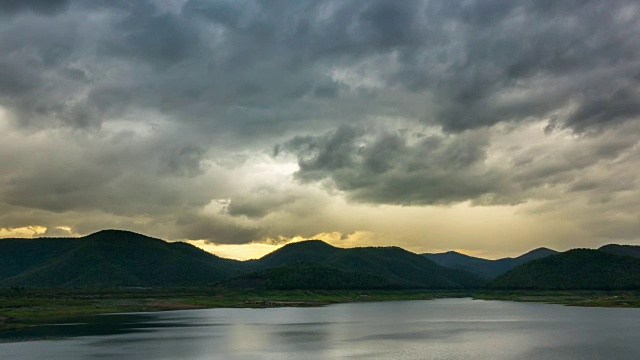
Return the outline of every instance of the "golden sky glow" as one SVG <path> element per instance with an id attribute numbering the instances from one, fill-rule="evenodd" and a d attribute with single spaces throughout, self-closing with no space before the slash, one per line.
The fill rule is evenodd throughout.
<path id="1" fill-rule="evenodd" d="M 34 225 L 35 226 L 30 226 L 14 228 L 0 228 L 0 238 L 28 238 L 40 236 L 46 232 L 47 228 L 42 226 Z"/>

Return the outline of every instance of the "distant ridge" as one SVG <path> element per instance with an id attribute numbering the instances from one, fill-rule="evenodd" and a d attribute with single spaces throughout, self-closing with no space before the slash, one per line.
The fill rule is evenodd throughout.
<path id="1" fill-rule="evenodd" d="M 291 265 L 278 266 L 248 273 L 221 283 L 220 286 L 235 288 L 245 288 L 291 290 L 291 289 L 304 290 L 361 290 L 384 289 L 400 289 L 408 287 L 401 283 L 395 282 L 383 276 L 363 272 L 343 270 L 329 266 L 315 263 L 296 263 Z"/>
<path id="2" fill-rule="evenodd" d="M 442 266 L 468 271 L 484 279 L 490 280 L 516 267 L 529 261 L 557 254 L 559 252 L 546 248 L 542 247 L 530 251 L 524 254 L 514 258 L 510 257 L 492 260 L 475 257 L 470 256 L 453 251 L 441 253 L 426 253 L 422 255 Z"/>
<path id="3" fill-rule="evenodd" d="M 562 253 L 528 262 L 500 276 L 489 284 L 489 288 L 500 289 L 549 290 L 623 290 L 640 289 L 640 259 L 626 256 L 615 255 L 601 250 L 581 249 L 574 249 Z"/>
<path id="4" fill-rule="evenodd" d="M 385 278 L 388 283 L 396 287 L 441 289 L 479 287 L 483 286 L 483 280 L 467 272 L 443 267 L 419 255 L 397 247 L 364 247 L 347 249 L 334 247 L 320 240 L 309 240 L 301 242 L 289 244 L 267 255 L 260 259 L 249 262 L 249 266 L 255 270 L 262 270 L 277 267 L 289 266 L 299 264 L 316 264 L 351 273 L 355 272 L 374 275 Z"/>
<path id="5" fill-rule="evenodd" d="M 236 288 L 277 289 L 467 289 L 484 287 L 487 281 L 482 279 L 493 279 L 487 286 L 493 289 L 567 290 L 572 289 L 599 290 L 640 289 L 640 246 L 609 244 L 597 250 L 576 249 L 561 253 L 545 248 L 536 249 L 517 257 L 492 260 L 477 258 L 452 251 L 443 253 L 419 255 L 397 247 L 375 247 L 339 248 L 318 240 L 310 240 L 288 244 L 257 260 L 240 261 L 221 258 L 184 242 L 170 242 L 124 230 L 104 230 L 83 237 L 69 238 L 0 239 L 0 287 L 68 288 L 163 287 L 185 287 L 216 286 Z"/>
<path id="6" fill-rule="evenodd" d="M 628 245 L 608 244 L 610 245 L 605 245 L 599 248 L 599 250 L 612 254 L 622 256 L 626 256 L 640 258 L 640 246 Z"/>

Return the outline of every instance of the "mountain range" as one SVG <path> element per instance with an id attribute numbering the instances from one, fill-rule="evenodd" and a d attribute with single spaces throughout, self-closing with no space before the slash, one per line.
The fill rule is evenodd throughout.
<path id="1" fill-rule="evenodd" d="M 486 280 L 490 280 L 512 269 L 529 261 L 557 254 L 557 251 L 546 248 L 539 248 L 514 258 L 507 257 L 495 260 L 484 259 L 467 255 L 452 251 L 441 253 L 426 253 L 421 255 L 427 258 L 442 266 L 468 271 Z"/>
<path id="2" fill-rule="evenodd" d="M 131 232 L 118 230 L 105 230 L 84 237 L 70 238 L 0 239 L 0 287 L 32 287 L 41 288 L 70 287 L 80 288 L 139 287 L 182 287 L 215 286 L 237 288 L 291 289 L 463 289 L 487 287 L 497 289 L 640 289 L 640 247 L 627 245 L 606 245 L 597 250 L 576 249 L 561 253 L 545 248 L 537 249 L 517 257 L 489 260 L 452 252 L 419 255 L 397 247 L 380 247 L 338 248 L 319 240 L 310 240 L 289 244 L 259 259 L 242 261 L 220 258 L 185 242 L 168 242 Z"/>
<path id="3" fill-rule="evenodd" d="M 369 274 L 384 278 L 390 287 L 420 288 L 433 288 L 440 289 L 477 287 L 482 286 L 483 282 L 480 278 L 467 272 L 441 266 L 419 255 L 397 247 L 365 247 L 348 249 L 335 247 L 319 240 L 307 241 L 289 244 L 278 250 L 266 255 L 260 259 L 247 262 L 250 269 L 263 270 L 303 263 L 322 265 L 326 268 L 345 272 L 345 276 L 352 276 L 357 273 Z"/>

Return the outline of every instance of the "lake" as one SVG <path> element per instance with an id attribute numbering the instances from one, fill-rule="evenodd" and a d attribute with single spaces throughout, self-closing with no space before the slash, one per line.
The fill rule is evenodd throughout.
<path id="1" fill-rule="evenodd" d="M 106 315 L 97 316 L 62 325 L 47 325 L 19 331 L 0 334 L 0 359 L 304 359 L 532 359 L 640 359 L 640 309 L 584 308 L 545 304 L 463 299 L 441 299 L 429 301 L 407 301 L 339 304 L 313 308 L 217 309 Z"/>

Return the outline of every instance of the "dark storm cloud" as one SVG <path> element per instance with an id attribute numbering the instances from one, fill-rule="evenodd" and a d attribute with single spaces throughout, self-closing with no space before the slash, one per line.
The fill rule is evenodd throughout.
<path id="1" fill-rule="evenodd" d="M 38 14 L 47 15 L 51 15 L 64 10 L 68 6 L 69 0 L 5 0 L 0 3 L 0 14 L 15 14 L 24 11 L 31 11 Z"/>
<path id="2" fill-rule="evenodd" d="M 79 2 L 48 20 L 30 17 L 9 22 L 3 32 L 13 45 L 5 49 L 3 59 L 12 75 L 3 75 L 2 88 L 15 88 L 15 94 L 2 103 L 19 113 L 23 122 L 33 122 L 33 116 L 55 117 L 72 126 L 87 126 L 134 109 L 159 109 L 184 122 L 194 122 L 209 130 L 215 128 L 255 136 L 254 129 L 260 126 L 263 133 L 293 126 L 318 116 L 298 109 L 314 104 L 307 95 L 332 100 L 347 119 L 361 120 L 363 115 L 343 106 L 354 96 L 330 79 L 332 70 L 365 66 L 363 76 L 376 76 L 383 88 L 430 94 L 438 100 L 438 106 L 432 110 L 421 109 L 423 118 L 454 132 L 504 122 L 517 122 L 546 116 L 577 101 L 578 109 L 560 122 L 579 131 L 628 121 L 639 114 L 631 96 L 625 94 L 635 91 L 638 82 L 627 81 L 630 73 L 638 74 L 639 25 L 634 20 L 635 3 L 621 0 L 605 4 L 598 1 L 575 1 L 568 4 L 534 1 L 479 1 L 461 2 L 383 1 L 343 2 L 337 1 L 255 2 L 199 1 L 189 1 L 171 11 L 146 1 L 95 5 Z M 99 32 L 86 35 L 80 19 L 95 14 Z M 371 105 L 370 111 L 380 113 L 405 104 L 387 102 L 386 109 Z M 532 92 L 523 99 L 504 99 L 507 94 L 520 91 Z M 64 95 L 53 95 L 46 83 L 63 90 Z M 19 4 L 20 8 L 36 8 L 45 2 Z M 70 102 L 88 88 L 88 96 Z M 375 58 L 380 66 L 362 65 Z M 605 83 L 597 74 L 608 71 Z M 413 115 L 416 109 L 406 109 L 404 114 Z M 28 55 L 35 64 L 25 64 Z M 71 70 L 80 76 L 70 78 Z M 95 65 L 82 67 L 83 62 Z"/>
<path id="3" fill-rule="evenodd" d="M 638 80 L 630 85 L 626 85 L 616 89 L 607 89 L 607 93 L 603 94 L 599 91 L 592 91 L 583 99 L 579 108 L 567 120 L 567 124 L 580 130 L 584 130 L 593 127 L 602 127 L 624 121 L 630 119 L 637 119 L 640 114 L 640 93 L 638 90 Z"/>
<path id="4" fill-rule="evenodd" d="M 173 213 L 177 211 L 205 206 L 211 200 L 213 187 L 219 195 L 229 192 L 224 179 L 214 175 L 221 170 L 213 167 L 210 174 L 203 174 L 209 165 L 202 164 L 207 154 L 200 148 L 208 143 L 200 137 L 185 133 L 157 134 L 143 128 L 137 134 L 131 130 L 124 129 L 98 134 L 75 133 L 67 130 L 29 135 L 19 134 L 6 134 L 0 148 L 0 160 L 8 171 L 0 176 L 0 199 L 7 204 L 33 209 L 40 209 L 58 213 L 77 210 L 88 211 L 98 210 L 111 214 L 130 216 L 145 214 L 151 216 Z M 202 182 L 193 182 L 189 180 L 197 176 L 203 176 Z"/>
<path id="5" fill-rule="evenodd" d="M 460 58 L 454 61 L 439 82 L 443 88 L 437 95 L 445 104 L 439 113 L 441 123 L 450 130 L 459 130 L 493 124 L 503 121 L 522 121 L 532 117 L 542 117 L 578 99 L 580 108 L 566 121 L 566 125 L 579 130 L 603 124 L 595 118 L 585 117 L 581 113 L 599 103 L 603 103 L 619 81 L 625 81 L 629 75 L 638 71 L 637 57 L 638 53 L 638 24 L 625 16 L 635 17 L 630 2 L 616 1 L 612 4 L 595 1 L 577 1 L 568 6 L 535 1 L 528 2 L 480 1 L 465 7 L 457 2 L 443 8 L 446 16 L 461 20 L 458 24 L 461 37 L 459 44 Z M 500 95 L 524 90 L 539 91 L 516 102 L 499 102 Z M 627 111 L 614 122 L 627 121 L 637 116 L 637 112 Z M 545 88 L 536 88 L 535 79 L 553 79 L 544 84 Z M 602 79 L 596 72 L 605 70 L 610 72 L 608 79 Z M 613 112 L 617 104 L 609 103 L 604 106 Z M 611 121 L 603 117 L 602 122 Z"/>
<path id="6" fill-rule="evenodd" d="M 301 183 L 320 183 L 331 189 L 343 190 L 349 199 L 357 202 L 385 204 L 416 205 L 450 204 L 468 201 L 477 205 L 506 205 L 558 197 L 563 192 L 588 192 L 588 197 L 604 199 L 610 194 L 638 190 L 633 166 L 622 164 L 635 162 L 633 155 L 637 152 L 639 127 L 634 125 L 607 131 L 595 137 L 574 137 L 572 143 L 538 147 L 534 142 L 522 146 L 516 143 L 507 148 L 498 150 L 492 148 L 492 140 L 500 136 L 509 136 L 509 132 L 501 134 L 489 131 L 469 130 L 458 134 L 437 133 L 430 135 L 418 132 L 380 128 L 357 128 L 345 126 L 319 136 L 299 136 L 275 147 L 274 155 L 295 154 L 300 169 L 294 175 Z M 490 160 L 490 156 L 500 156 L 504 159 L 499 162 Z M 546 136 L 539 132 L 540 137 Z"/>
<path id="7" fill-rule="evenodd" d="M 240 244 L 250 242 L 254 240 L 260 239 L 264 236 L 265 232 L 262 228 L 249 224 L 242 223 L 223 217 L 195 215 L 179 218 L 176 224 L 181 237 L 200 240 L 206 240 L 212 243 L 221 244 Z"/>
<path id="8" fill-rule="evenodd" d="M 168 151 L 162 159 L 163 165 L 159 175 L 164 175 L 169 174 L 181 176 L 194 177 L 203 174 L 205 170 L 202 163 L 205 156 L 205 151 L 201 148 L 195 145 L 188 144 L 177 147 Z"/>
<path id="9" fill-rule="evenodd" d="M 301 199 L 300 194 L 294 194 L 290 192 L 284 193 L 279 192 L 275 189 L 267 187 L 260 189 L 254 189 L 250 194 L 244 195 L 239 195 L 232 198 L 227 209 L 228 213 L 233 216 L 245 216 L 251 218 L 262 218 L 269 214 L 280 210 L 285 206 L 291 206 Z"/>
<path id="10" fill-rule="evenodd" d="M 469 133 L 453 137 L 439 135 L 419 137 L 411 139 L 401 133 L 384 131 L 373 136 L 349 127 L 343 127 L 323 136 L 294 138 L 279 149 L 292 152 L 299 158 L 299 171 L 294 175 L 303 182 L 311 182 L 330 179 L 338 190 L 346 191 L 351 200 L 367 202 L 409 205 L 444 204 L 473 200 L 507 190 L 501 182 L 499 173 L 489 171 L 482 166 L 485 157 L 489 138 L 486 133 Z"/>
<path id="11" fill-rule="evenodd" d="M 211 164 L 236 163 L 235 157 L 251 158 L 280 143 L 279 151 L 295 155 L 300 169 L 294 176 L 303 184 L 319 183 L 344 192 L 351 201 L 411 205 L 450 204 L 467 200 L 480 204 L 508 204 L 557 196 L 560 188 L 595 198 L 612 189 L 637 190 L 637 185 L 628 179 L 615 186 L 605 174 L 610 171 L 625 179 L 633 177 L 616 166 L 634 148 L 639 131 L 633 124 L 639 117 L 640 43 L 639 4 L 630 0 L 594 1 L 506 0 L 436 1 L 250 1 L 48 1 L 4 1 L 0 6 L 0 126 L 5 133 L 0 149 L 0 182 L 0 202 L 7 206 L 60 214 L 78 211 L 101 211 L 115 217 L 161 217 L 173 213 L 189 214 L 178 227 L 183 234 L 214 241 L 245 242 L 269 233 L 255 222 L 267 218 L 271 210 L 303 203 L 306 195 L 249 194 L 241 181 L 243 161 L 224 169 Z M 547 136 L 562 144 L 561 132 L 569 130 L 576 147 L 553 151 L 554 145 L 514 147 L 507 160 L 497 165 L 491 159 L 493 139 L 537 123 L 546 123 Z M 225 213 L 208 218 L 198 212 L 216 199 L 231 199 Z"/>
<path id="12" fill-rule="evenodd" d="M 136 59 L 159 67 L 160 71 L 165 70 L 167 66 L 173 65 L 195 54 L 200 38 L 199 32 L 194 24 L 178 14 L 157 14 L 157 10 L 153 5 L 141 0 L 140 2 L 133 2 L 128 14 L 122 18 L 113 21 L 112 25 L 115 31 L 112 38 L 105 39 L 104 47 L 100 53 L 106 56 L 117 56 L 129 61 Z"/>

